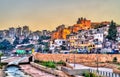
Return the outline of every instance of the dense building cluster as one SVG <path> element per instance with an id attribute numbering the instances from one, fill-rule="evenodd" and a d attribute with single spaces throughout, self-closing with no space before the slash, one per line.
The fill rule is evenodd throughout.
<path id="1" fill-rule="evenodd" d="M 94 53 L 97 51 L 94 49 L 100 49 L 100 51 L 104 51 L 111 52 L 113 48 L 114 49 L 120 49 L 119 47 L 120 43 L 120 27 L 118 26 L 116 26 L 117 32 L 116 37 L 116 41 L 109 40 L 107 37 L 109 33 L 109 27 L 111 23 L 112 22 L 103 21 L 105 22 L 91 22 L 91 20 L 86 20 L 88 19 L 84 18 L 80 17 L 82 18 L 78 18 L 77 23 L 72 26 L 70 26 L 66 27 L 65 25 L 61 25 L 56 28 L 56 30 L 52 31 L 45 30 L 39 31 L 38 30 L 33 32 L 29 29 L 29 26 L 18 27 L 16 28 L 12 27 L 7 30 L 0 30 L 0 43 L 5 44 L 1 42 L 5 41 L 6 42 L 5 40 L 9 41 L 12 46 L 14 46 L 14 48 L 22 48 L 17 46 L 21 46 L 25 44 L 30 45 L 32 44 L 32 48 L 33 48 L 38 52 L 59 53 L 64 51 L 68 52 L 72 51 L 76 51 L 80 53 L 82 52 L 86 53 Z M 22 47 L 23 49 L 25 48 L 23 47 Z M 108 49 L 105 49 L 106 48 Z M 103 50 L 104 49 L 106 50 Z"/>
<path id="2" fill-rule="evenodd" d="M 17 39 L 18 37 L 20 43 L 21 42 L 25 39 L 28 38 L 30 38 L 28 39 L 35 41 L 33 40 L 38 40 L 40 36 L 50 36 L 51 32 L 46 30 L 40 31 L 36 31 L 32 32 L 29 28 L 29 26 L 25 26 L 21 27 L 17 27 L 17 28 L 12 27 L 8 29 L 10 30 L 0 30 L 0 41 L 4 40 L 5 39 L 9 40 L 12 44 L 16 38 Z"/>

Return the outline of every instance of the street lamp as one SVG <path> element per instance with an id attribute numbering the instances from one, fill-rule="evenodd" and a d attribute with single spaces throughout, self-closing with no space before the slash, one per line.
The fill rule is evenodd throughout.
<path id="1" fill-rule="evenodd" d="M 98 68 L 98 48 L 96 53 L 97 55 L 97 73 L 99 71 Z"/>
<path id="2" fill-rule="evenodd" d="M 75 61 L 76 63 L 75 59 L 75 55 L 77 51 L 78 45 L 78 41 L 77 43 L 76 50 L 74 52 L 74 68 L 75 66 Z"/>
<path id="3" fill-rule="evenodd" d="M 70 57 L 71 47 L 71 42 L 69 45 L 69 56 L 68 60 L 69 60 L 68 62 L 70 63 Z"/>
<path id="4" fill-rule="evenodd" d="M 75 66 L 75 50 L 74 52 L 74 68 Z"/>

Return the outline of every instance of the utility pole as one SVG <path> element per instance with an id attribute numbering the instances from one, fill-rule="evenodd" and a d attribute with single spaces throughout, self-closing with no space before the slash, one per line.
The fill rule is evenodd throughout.
<path id="1" fill-rule="evenodd" d="M 68 58 L 69 61 L 68 62 L 70 63 L 70 57 L 71 47 L 71 43 L 69 41 L 69 48 L 70 46 L 69 51 L 69 60 Z"/>
<path id="2" fill-rule="evenodd" d="M 74 51 L 74 68 L 75 66 L 75 61 L 76 63 L 75 59 L 75 55 L 77 51 L 77 49 L 78 45 L 76 48 L 76 51 Z"/>
<path id="3" fill-rule="evenodd" d="M 97 57 L 96 55 L 97 63 L 97 74 L 99 71 L 98 66 L 99 68 L 98 63 L 98 39 L 96 39 L 96 43 L 97 41 L 96 46 L 96 53 Z"/>
<path id="4" fill-rule="evenodd" d="M 74 69 L 75 67 L 75 51 L 74 53 Z"/>
<path id="5" fill-rule="evenodd" d="M 97 54 L 96 52 L 97 56 L 96 55 L 97 58 L 97 74 L 99 70 L 98 69 L 98 48 L 97 50 Z"/>

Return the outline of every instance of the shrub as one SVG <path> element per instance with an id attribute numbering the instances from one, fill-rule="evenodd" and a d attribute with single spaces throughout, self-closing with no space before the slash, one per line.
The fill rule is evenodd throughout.
<path id="1" fill-rule="evenodd" d="M 41 62 L 38 60 L 33 61 L 36 63 L 37 63 Z"/>
<path id="2" fill-rule="evenodd" d="M 83 76 L 86 77 L 100 77 L 102 76 L 98 76 L 94 73 L 87 72 L 83 73 Z"/>
<path id="3" fill-rule="evenodd" d="M 90 75 L 90 77 L 96 77 L 96 74 L 94 73 L 89 73 Z"/>
<path id="4" fill-rule="evenodd" d="M 56 64 L 54 62 L 50 61 L 44 61 L 40 63 L 41 65 L 52 68 L 56 68 Z"/>
<path id="5" fill-rule="evenodd" d="M 56 68 L 56 63 L 52 61 L 43 61 L 35 60 L 34 62 L 44 66 L 52 68 Z"/>
<path id="6" fill-rule="evenodd" d="M 85 75 L 85 77 L 90 77 L 90 73 L 86 72 Z"/>
<path id="7" fill-rule="evenodd" d="M 89 72 L 84 72 L 83 75 L 85 77 L 90 77 L 90 76 Z"/>
<path id="8" fill-rule="evenodd" d="M 113 60 L 113 62 L 117 62 L 117 57 L 114 57 Z"/>
<path id="9" fill-rule="evenodd" d="M 56 68 L 56 64 L 54 62 L 50 62 L 49 65 L 50 68 Z"/>
<path id="10" fill-rule="evenodd" d="M 4 64 L 0 63 L 0 69 L 2 69 L 3 65 Z"/>
<path id="11" fill-rule="evenodd" d="M 58 64 L 65 65 L 66 63 L 64 61 L 60 60 L 60 61 L 55 64 Z"/>
<path id="12" fill-rule="evenodd" d="M 117 68 L 120 70 L 120 67 Z"/>

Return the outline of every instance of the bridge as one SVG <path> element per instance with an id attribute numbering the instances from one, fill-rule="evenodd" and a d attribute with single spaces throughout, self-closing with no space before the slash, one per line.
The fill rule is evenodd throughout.
<path id="1" fill-rule="evenodd" d="M 23 57 L 9 57 L 5 59 L 2 59 L 1 62 L 5 64 L 7 64 L 4 68 L 5 71 L 6 69 L 7 68 L 11 66 L 15 66 L 19 68 L 20 68 L 19 64 L 25 64 L 29 63 L 30 58 L 29 60 L 30 56 L 25 56 Z"/>
<path id="2" fill-rule="evenodd" d="M 8 65 L 13 65 L 11 64 L 17 65 L 21 62 L 24 61 L 25 62 L 27 58 L 28 60 L 28 57 L 23 57 L 21 58 L 17 59 L 19 60 L 15 60 L 13 61 L 8 63 Z"/>
<path id="3" fill-rule="evenodd" d="M 15 56 L 16 57 L 8 57 L 4 59 L 1 60 L 1 63 L 4 63 L 9 65 L 14 64 L 18 65 L 19 64 L 25 63 L 29 63 L 29 60 L 30 56 L 19 57 Z"/>

